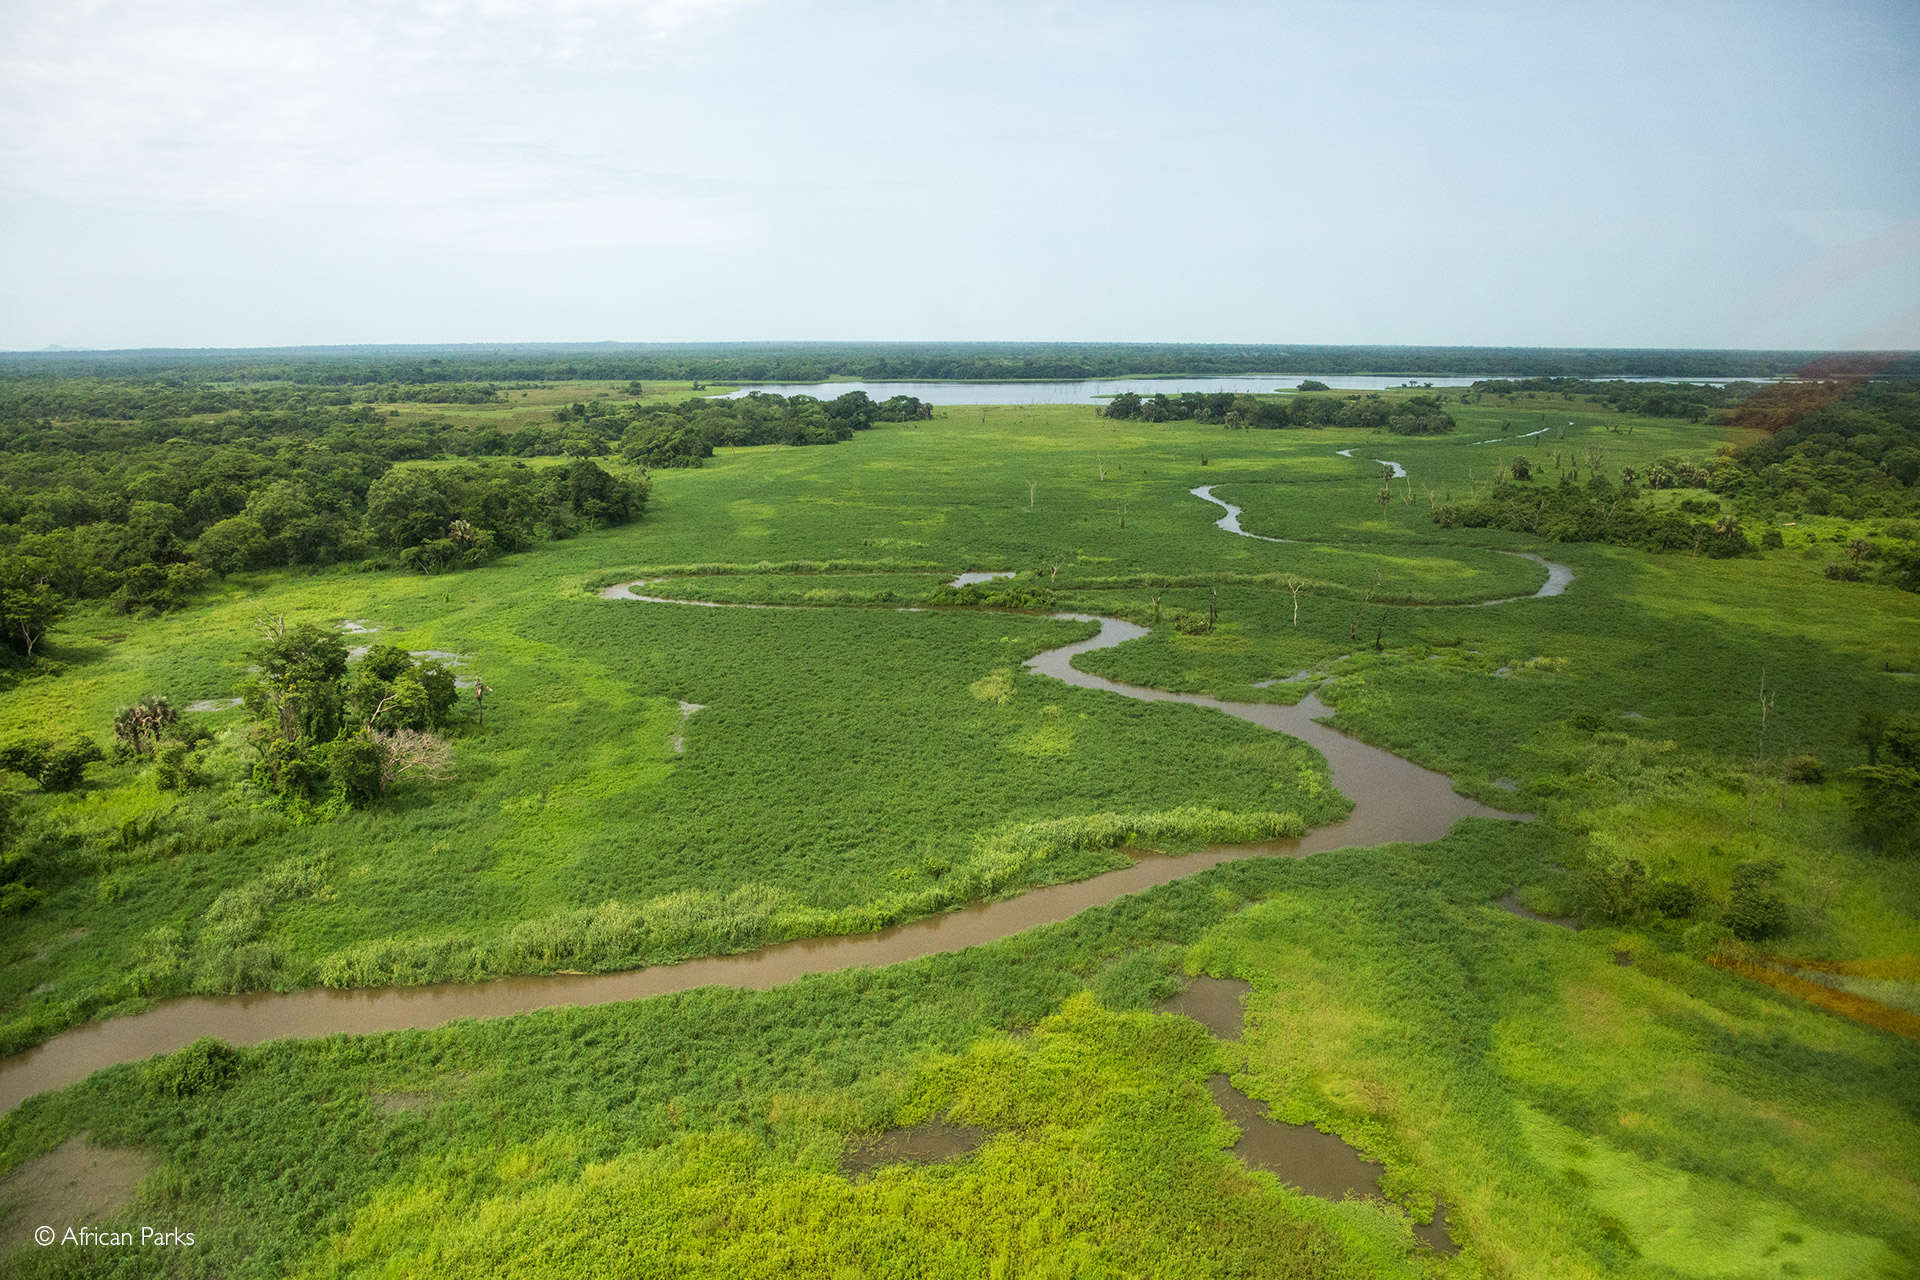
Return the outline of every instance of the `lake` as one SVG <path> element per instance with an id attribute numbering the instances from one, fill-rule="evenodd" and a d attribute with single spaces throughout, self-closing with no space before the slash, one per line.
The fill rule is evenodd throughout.
<path id="1" fill-rule="evenodd" d="M 877 382 L 856 381 L 804 384 L 788 383 L 746 387 L 723 398 L 736 398 L 756 391 L 786 396 L 809 395 L 827 399 L 861 390 L 878 402 L 902 394 L 936 405 L 966 405 L 1065 404 L 1098 403 L 1126 391 L 1146 395 L 1228 391 L 1267 394 L 1293 391 L 1304 378 L 1312 378 L 1338 390 L 1372 391 L 1405 387 L 1461 388 L 1471 385 L 1477 378 L 1289 374 L 1285 375 L 1238 375 L 1219 377 L 1143 378 L 1037 382 L 947 382 L 925 381 Z M 1635 382 L 1667 381 L 1717 384 L 1739 379 L 1630 377 L 1612 380 Z"/>

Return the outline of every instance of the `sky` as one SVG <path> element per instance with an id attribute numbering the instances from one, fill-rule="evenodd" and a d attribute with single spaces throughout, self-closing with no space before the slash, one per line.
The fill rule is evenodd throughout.
<path id="1" fill-rule="evenodd" d="M 1124 3 L 808 3 L 803 0 L 302 0 L 0 0 L 0 349 L 553 341 L 902 340 L 1144 341 L 1920 349 L 1920 5 L 1909 3 Z"/>

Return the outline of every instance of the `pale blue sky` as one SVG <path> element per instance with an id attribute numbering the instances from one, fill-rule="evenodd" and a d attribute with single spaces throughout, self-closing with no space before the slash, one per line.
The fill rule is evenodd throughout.
<path id="1" fill-rule="evenodd" d="M 1006 339 L 1920 348 L 1920 10 L 1913 4 L 833 4 L 762 0 L 402 0 L 388 4 L 0 0 L 0 348 L 399 342 L 792 339 Z"/>

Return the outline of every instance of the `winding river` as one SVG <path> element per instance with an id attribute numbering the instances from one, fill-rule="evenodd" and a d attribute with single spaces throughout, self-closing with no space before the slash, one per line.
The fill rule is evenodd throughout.
<path id="1" fill-rule="evenodd" d="M 1029 670 L 1073 685 L 1149 702 L 1177 702 L 1204 707 L 1302 739 L 1326 755 L 1333 785 L 1356 803 L 1349 818 L 1301 837 L 1246 845 L 1217 845 L 1182 857 L 1145 853 L 1130 865 L 1081 881 L 1035 888 L 1009 899 L 980 903 L 873 933 L 794 940 L 750 952 L 608 974 L 525 976 L 474 983 L 350 990 L 325 989 L 171 998 L 145 1013 L 82 1024 L 33 1049 L 0 1062 L 0 1109 L 10 1109 L 34 1094 L 73 1083 L 100 1068 L 173 1051 L 209 1034 L 240 1046 L 275 1039 L 432 1028 L 462 1017 L 496 1017 L 564 1005 L 596 1005 L 715 985 L 764 990 L 806 974 L 863 966 L 880 966 L 996 941 L 1231 860 L 1259 856 L 1299 857 L 1331 849 L 1439 839 L 1460 817 L 1517 818 L 1457 794 L 1446 777 L 1319 723 L 1330 710 L 1311 694 L 1293 706 L 1236 702 L 1122 684 L 1073 668 L 1073 657 L 1143 636 L 1148 630 L 1125 620 L 1059 612 L 1055 618 L 1098 624 L 1094 637 L 1040 653 L 1026 662 Z M 643 596 L 629 583 L 603 589 L 602 598 L 688 607 L 744 607 Z M 1533 597 L 1558 595 L 1571 578 L 1570 570 L 1543 560 L 1550 579 Z M 1220 527 L 1252 538 L 1238 527 L 1239 508 L 1212 495 L 1209 486 L 1195 495 L 1228 509 Z"/>

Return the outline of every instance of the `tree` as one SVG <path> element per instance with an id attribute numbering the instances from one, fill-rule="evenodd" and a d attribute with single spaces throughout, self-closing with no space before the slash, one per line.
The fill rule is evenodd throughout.
<path id="1" fill-rule="evenodd" d="M 430 781 L 439 781 L 451 775 L 452 746 L 434 733 L 411 729 L 400 729 L 384 735 L 381 740 L 382 758 L 381 787 L 386 790 L 404 777 L 411 775 Z"/>
<path id="2" fill-rule="evenodd" d="M 270 546 L 266 530 L 255 520 L 244 515 L 227 518 L 209 527 L 199 538 L 195 551 L 196 558 L 210 570 L 222 576 L 265 563 L 269 556 Z"/>
<path id="3" fill-rule="evenodd" d="M 55 622 L 65 615 L 66 604 L 53 588 L 41 581 L 10 586 L 0 589 L 0 622 L 4 625 L 7 646 L 30 661 L 35 647 Z"/>
<path id="4" fill-rule="evenodd" d="M 275 732 L 283 740 L 329 741 L 340 731 L 343 696 L 340 683 L 347 669 L 347 648 L 336 633 L 310 623 L 288 627 L 278 618 L 264 627 L 262 643 L 248 655 L 261 669 L 258 678 L 243 685 L 243 701 L 258 718 L 272 720 Z"/>
<path id="5" fill-rule="evenodd" d="M 1920 721 L 1908 716 L 1888 723 L 1880 747 L 1885 761 L 1858 767 L 1849 772 L 1860 788 L 1855 801 L 1856 816 L 1866 837 L 1882 851 L 1895 856 L 1910 856 L 1920 850 Z"/>
<path id="6" fill-rule="evenodd" d="M 446 496 L 427 474 L 419 470 L 394 468 L 375 480 L 367 491 L 366 527 L 369 538 L 378 545 L 395 551 L 440 537 L 452 515 Z"/>
<path id="7" fill-rule="evenodd" d="M 113 733 L 136 757 L 144 755 L 157 746 L 160 735 L 166 728 L 178 722 L 178 713 L 165 696 L 154 696 L 128 707 L 120 708 L 113 720 Z"/>
<path id="8" fill-rule="evenodd" d="M 1728 904 L 1721 921 L 1736 936 L 1747 942 L 1757 942 L 1785 931 L 1788 923 L 1788 906 L 1776 885 L 1785 865 L 1773 858 L 1740 863 L 1733 872 Z"/>
<path id="9" fill-rule="evenodd" d="M 1885 711 L 1877 707 L 1867 706 L 1860 708 L 1850 732 L 1850 740 L 1866 748 L 1869 766 L 1877 764 L 1880 749 L 1889 727 L 1889 720 Z"/>

